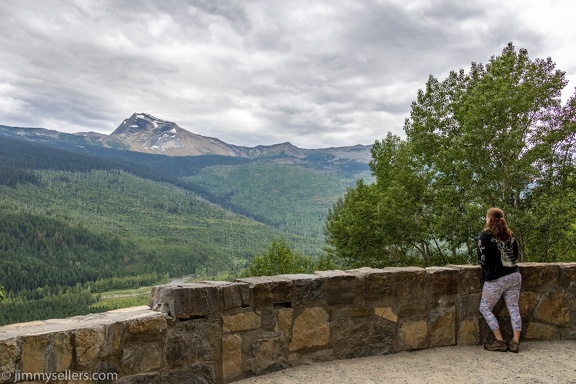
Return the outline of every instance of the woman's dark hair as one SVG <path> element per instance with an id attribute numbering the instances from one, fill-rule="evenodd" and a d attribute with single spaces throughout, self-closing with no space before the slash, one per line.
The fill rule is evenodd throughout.
<path id="1" fill-rule="evenodd" d="M 501 209 L 493 207 L 493 208 L 488 209 L 486 216 L 487 218 L 483 231 L 491 232 L 497 240 L 503 241 L 507 241 L 513 237 L 513 233 L 509 227 L 504 217 L 504 213 Z"/>

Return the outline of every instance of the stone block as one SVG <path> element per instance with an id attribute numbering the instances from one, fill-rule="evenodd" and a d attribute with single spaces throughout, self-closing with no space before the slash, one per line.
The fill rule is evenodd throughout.
<path id="1" fill-rule="evenodd" d="M 48 372 L 62 372 L 71 368 L 73 360 L 73 352 L 72 341 L 73 337 L 71 331 L 63 331 L 61 332 L 57 332 L 50 334 L 48 352 L 46 356 L 47 360 L 46 368 Z"/>
<path id="2" fill-rule="evenodd" d="M 374 315 L 374 308 L 368 307 L 363 307 L 346 306 L 340 307 L 329 308 L 331 321 L 332 320 L 348 318 L 352 318 L 369 317 Z"/>
<path id="3" fill-rule="evenodd" d="M 188 366 L 167 371 L 161 372 L 137 374 L 122 378 L 114 382 L 114 384 L 162 384 L 169 383 L 188 384 L 211 383 L 216 383 L 221 382 L 217 374 L 213 364 L 195 364 Z"/>
<path id="4" fill-rule="evenodd" d="M 294 293 L 294 297 L 293 306 L 296 308 L 322 305 L 325 303 L 324 280 L 319 276 L 311 274 L 293 274 L 289 275 L 282 275 L 280 276 L 288 278 L 293 281 Z"/>
<path id="5" fill-rule="evenodd" d="M 358 268 L 346 270 L 345 271 L 345 272 L 350 274 L 355 275 L 362 279 L 366 276 L 371 273 L 382 271 L 382 269 L 380 269 L 369 267 L 362 267 Z"/>
<path id="6" fill-rule="evenodd" d="M 287 362 L 282 353 L 282 347 L 284 344 L 280 338 L 276 336 L 277 337 L 271 337 L 264 339 L 260 339 L 258 344 L 255 349 L 255 360 L 260 372 L 265 371 L 271 366 L 280 366 L 282 365 L 287 366 Z"/>
<path id="7" fill-rule="evenodd" d="M 481 315 L 481 319 L 479 321 L 479 338 L 480 344 L 484 344 L 487 343 L 492 342 L 494 338 L 493 333 L 487 324 L 487 323 L 483 317 Z M 503 334 L 503 337 L 505 338 L 508 336 Z M 502 332 L 502 327 L 501 330 Z"/>
<path id="8" fill-rule="evenodd" d="M 559 339 L 560 333 L 558 328 L 552 325 L 539 323 L 532 320 L 528 325 L 523 339 L 530 340 L 555 340 Z"/>
<path id="9" fill-rule="evenodd" d="M 429 303 L 433 306 L 451 306 L 455 305 L 457 295 L 459 291 L 460 275 L 459 269 L 451 267 L 431 267 L 426 268 L 427 288 Z"/>
<path id="10" fill-rule="evenodd" d="M 242 348 L 248 347 L 250 352 L 246 356 L 246 376 L 260 375 L 277 371 L 288 367 L 288 363 L 285 354 L 285 345 L 280 334 L 273 332 L 264 331 L 257 334 L 257 338 L 244 339 L 244 345 L 248 341 L 249 345 Z"/>
<path id="11" fill-rule="evenodd" d="M 519 263 L 520 271 L 522 275 L 522 285 L 523 289 L 530 290 L 542 289 L 548 286 L 556 286 L 559 284 L 560 272 L 560 265 L 551 263 Z"/>
<path id="12" fill-rule="evenodd" d="M 388 354 L 396 352 L 396 324 L 385 320 L 376 316 L 366 318 L 344 319 L 332 321 L 333 347 L 335 357 L 339 359 Z"/>
<path id="13" fill-rule="evenodd" d="M 257 308 L 270 307 L 276 305 L 291 307 L 293 300 L 293 281 L 287 277 L 281 276 L 264 276 L 260 277 L 254 277 L 239 279 L 235 281 L 249 284 L 252 295 L 253 302 L 250 304 Z"/>
<path id="14" fill-rule="evenodd" d="M 418 320 L 416 321 L 401 321 L 400 327 L 398 331 L 398 344 L 399 350 L 414 350 L 426 348 L 428 345 L 428 325 L 426 320 Z"/>
<path id="15" fill-rule="evenodd" d="M 428 304 L 426 300 L 421 298 L 418 298 L 413 300 L 404 300 L 399 302 L 398 307 L 398 313 L 400 318 L 421 319 L 427 319 L 429 310 Z"/>
<path id="16" fill-rule="evenodd" d="M 188 284 L 169 284 L 154 287 L 151 292 L 150 307 L 154 310 L 165 313 L 174 318 L 183 320 L 188 319 L 208 316 L 206 315 L 220 311 L 220 289 L 216 286 L 208 284 L 196 283 Z"/>
<path id="17" fill-rule="evenodd" d="M 128 332 L 133 335 L 145 335 L 149 338 L 154 338 L 154 336 L 163 333 L 167 328 L 167 324 L 166 315 L 159 313 L 152 313 L 144 316 L 139 317 L 135 318 L 129 318 L 127 321 L 126 328 Z"/>
<path id="18" fill-rule="evenodd" d="M 459 297 L 458 310 L 458 316 L 461 320 L 465 319 L 476 318 L 479 313 L 479 307 L 481 299 L 481 293 L 477 293 L 473 294 L 469 294 Z"/>
<path id="19" fill-rule="evenodd" d="M 250 288 L 249 284 L 245 283 L 215 281 L 214 281 L 202 281 L 203 284 L 212 285 L 217 287 L 221 290 L 222 308 L 223 311 L 235 308 L 248 307 L 250 304 Z"/>
<path id="20" fill-rule="evenodd" d="M 222 369 L 224 382 L 230 382 L 238 380 L 242 377 L 243 372 L 242 368 L 243 364 L 242 351 L 242 337 L 236 333 L 223 336 L 222 341 Z"/>
<path id="21" fill-rule="evenodd" d="M 539 322 L 558 325 L 559 326 L 567 326 L 570 324 L 569 303 L 565 294 L 561 292 L 552 291 L 543 295 L 538 304 L 534 312 L 533 319 Z"/>
<path id="22" fill-rule="evenodd" d="M 222 321 L 223 321 L 222 330 L 223 333 L 238 332 L 246 331 L 250 330 L 259 329 L 261 325 L 262 318 L 260 314 L 251 310 L 242 312 L 232 315 L 227 315 L 223 316 Z"/>
<path id="23" fill-rule="evenodd" d="M 163 366 L 163 344 L 160 342 L 138 341 L 136 342 L 129 342 L 124 345 L 122 357 L 121 356 L 122 371 L 132 374 L 157 371 Z"/>
<path id="24" fill-rule="evenodd" d="M 75 364 L 78 369 L 87 371 L 91 369 L 94 363 L 100 355 L 105 341 L 105 329 L 103 325 L 99 325 L 91 328 L 83 328 L 77 329 L 74 335 L 75 356 L 76 360 Z"/>
<path id="25" fill-rule="evenodd" d="M 449 265 L 446 267 L 458 268 L 460 276 L 459 287 L 459 291 L 460 295 L 464 295 L 473 294 L 478 292 L 482 290 L 483 281 L 482 280 L 482 273 L 480 265 Z"/>
<path id="26" fill-rule="evenodd" d="M 5 340 L 0 340 L 0 372 L 15 372 L 17 368 L 17 361 L 19 358 L 19 350 L 17 340 L 16 338 L 13 338 Z M 5 382 L 4 378 L 0 374 L 0 384 Z"/>
<path id="27" fill-rule="evenodd" d="M 391 306 L 395 304 L 397 295 L 396 290 L 396 273 L 390 269 L 370 269 L 365 275 L 363 282 L 364 299 L 367 304 L 382 306 L 382 305 Z"/>
<path id="28" fill-rule="evenodd" d="M 436 312 L 431 313 L 429 321 L 429 347 L 451 346 L 456 344 L 456 336 L 457 332 L 456 327 L 456 311 L 454 307 L 453 309 Z"/>
<path id="29" fill-rule="evenodd" d="M 398 316 L 394 311 L 392 307 L 378 307 L 374 308 L 374 310 L 375 315 L 391 322 L 397 323 L 398 321 Z"/>
<path id="30" fill-rule="evenodd" d="M 576 303 L 574 299 L 572 299 L 571 302 L 570 319 L 571 317 L 571 327 L 575 329 L 576 329 Z"/>
<path id="31" fill-rule="evenodd" d="M 315 272 L 316 275 L 323 279 L 324 283 L 324 290 L 326 297 L 326 301 L 329 306 L 335 305 L 352 304 L 356 301 L 361 302 L 362 298 L 358 296 L 357 287 L 359 279 L 357 276 L 343 271 L 325 271 Z"/>
<path id="32" fill-rule="evenodd" d="M 170 366 L 176 366 L 199 362 L 215 361 L 219 359 L 220 355 L 220 343 L 221 337 L 220 324 L 218 320 L 198 319 L 194 320 L 186 321 L 175 323 L 167 332 L 164 350 L 166 363 Z"/>
<path id="33" fill-rule="evenodd" d="M 576 295 L 571 294 L 567 294 L 567 296 L 569 303 L 569 314 L 571 321 L 571 327 L 572 327 L 576 328 Z"/>
<path id="34" fill-rule="evenodd" d="M 474 319 L 468 319 L 460 321 L 458 325 L 457 338 L 457 345 L 478 345 L 480 341 L 480 328 L 479 324 L 480 318 Z"/>
<path id="35" fill-rule="evenodd" d="M 319 350 L 305 350 L 294 352 L 289 353 L 288 358 L 288 362 L 291 367 L 302 365 L 309 365 L 309 364 L 327 361 L 331 361 L 336 359 L 332 349 L 323 349 Z"/>
<path id="36" fill-rule="evenodd" d="M 102 346 L 101 352 L 101 356 L 106 357 L 120 355 L 123 345 L 126 334 L 126 328 L 124 322 L 118 322 L 114 323 L 105 325 L 104 334 L 105 339 Z"/>
<path id="37" fill-rule="evenodd" d="M 576 263 L 564 263 L 560 265 L 560 287 L 565 288 L 574 293 L 576 293 Z"/>
<path id="38" fill-rule="evenodd" d="M 117 364 L 118 362 L 115 358 L 113 361 L 105 360 L 100 360 L 95 363 L 92 373 L 97 373 L 103 379 L 99 380 L 82 380 L 78 381 L 72 380 L 62 382 L 58 382 L 58 384 L 79 384 L 110 383 L 116 383 L 115 378 L 117 379 L 120 375 L 118 366 Z M 107 376 L 109 380 L 104 380 Z"/>
<path id="39" fill-rule="evenodd" d="M 543 294 L 531 291 L 521 291 L 519 302 L 520 313 L 522 318 L 530 318 L 537 306 Z"/>
<path id="40" fill-rule="evenodd" d="M 574 328 L 570 328 L 560 329 L 560 339 L 563 340 L 576 340 L 576 327 Z"/>
<path id="41" fill-rule="evenodd" d="M 277 327 L 277 331 L 281 333 L 285 341 L 290 340 L 291 334 L 292 324 L 292 320 L 294 309 L 290 309 L 286 308 L 287 309 L 280 309 L 276 312 L 277 316 L 277 322 L 276 320 Z"/>
<path id="42" fill-rule="evenodd" d="M 257 312 L 261 317 L 261 323 L 260 328 L 263 330 L 272 331 L 276 332 L 278 327 L 277 326 L 277 310 L 279 309 L 273 308 L 264 308 Z M 289 308 L 284 308 L 280 307 L 283 309 L 291 309 Z"/>
<path id="43" fill-rule="evenodd" d="M 382 270 L 366 267 L 354 269 L 346 270 L 345 273 L 355 276 L 356 280 L 354 296 L 355 296 L 353 303 L 360 306 L 365 306 L 365 298 L 364 294 L 366 293 L 365 284 L 365 280 L 368 275 L 373 272 Z"/>
<path id="44" fill-rule="evenodd" d="M 325 309 L 320 307 L 313 307 L 311 308 L 304 308 L 300 314 L 296 316 L 292 330 L 292 335 L 289 347 L 289 351 L 296 351 L 307 348 L 326 346 L 330 343 L 330 331 L 329 316 Z"/>
<path id="45" fill-rule="evenodd" d="M 418 267 L 405 267 L 403 268 L 397 268 L 391 269 L 396 273 L 397 296 L 399 300 L 419 299 L 425 297 L 426 279 L 426 270 Z"/>
<path id="46" fill-rule="evenodd" d="M 34 334 L 32 335 L 28 335 L 22 339 L 21 354 L 21 372 L 32 373 L 38 373 L 45 372 L 47 350 L 49 343 L 49 334 Z"/>

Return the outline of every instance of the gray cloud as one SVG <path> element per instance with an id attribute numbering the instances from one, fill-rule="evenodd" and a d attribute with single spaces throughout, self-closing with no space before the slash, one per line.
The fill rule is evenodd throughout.
<path id="1" fill-rule="evenodd" d="M 556 1 L 551 7 L 514 0 L 509 2 L 484 1 L 471 4 L 454 0 L 433 1 L 367 0 L 358 1 L 332 0 L 275 2 L 260 0 L 169 0 L 136 3 L 128 0 L 88 0 L 77 2 L 50 0 L 20 0 L 4 3 L 0 18 L 4 30 L 0 38 L 0 124 L 49 128 L 67 132 L 94 131 L 109 133 L 134 112 L 145 112 L 176 123 L 195 133 L 219 138 L 233 144 L 251 146 L 289 141 L 298 146 L 308 148 L 372 143 L 383 138 L 389 130 L 402 136 L 402 126 L 418 89 L 423 87 L 430 74 L 443 79 L 450 70 L 468 69 L 471 62 L 486 62 L 510 41 L 528 50 L 532 58 L 553 56 L 570 79 L 576 70 L 571 54 L 574 49 L 572 24 L 568 17 L 575 8 L 569 0 Z"/>

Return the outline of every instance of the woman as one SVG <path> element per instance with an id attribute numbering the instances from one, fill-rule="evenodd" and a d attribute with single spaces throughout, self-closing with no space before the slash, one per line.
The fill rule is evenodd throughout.
<path id="1" fill-rule="evenodd" d="M 500 351 L 504 352 L 508 350 L 517 353 L 519 348 L 520 336 L 522 328 L 522 322 L 518 304 L 522 279 L 517 265 L 518 255 L 518 244 L 504 217 L 504 212 L 497 208 L 489 208 L 486 215 L 486 223 L 478 239 L 478 260 L 481 265 L 484 284 L 480 306 L 480 311 L 486 320 L 496 339 L 492 343 L 483 345 L 485 349 L 492 351 Z M 511 318 L 514 338 L 507 342 L 503 340 L 498 321 L 492 311 L 501 296 L 503 296 Z"/>

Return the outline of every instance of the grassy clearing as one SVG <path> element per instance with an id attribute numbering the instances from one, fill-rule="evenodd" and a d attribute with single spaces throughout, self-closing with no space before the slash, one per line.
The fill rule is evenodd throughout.
<path id="1" fill-rule="evenodd" d="M 99 294 L 99 300 L 90 306 L 91 309 L 110 310 L 145 305 L 149 305 L 150 293 L 153 287 L 154 286 L 147 286 L 134 289 L 113 290 L 105 292 Z M 194 275 L 184 276 L 174 281 L 181 283 L 188 283 L 197 282 L 205 280 L 226 281 L 232 281 L 240 276 L 234 273 L 222 273 L 214 276 L 202 276 Z"/>
<path id="2" fill-rule="evenodd" d="M 101 293 L 99 301 L 91 305 L 90 308 L 103 308 L 107 310 L 125 308 L 135 306 L 148 305 L 152 286 L 147 287 L 141 287 L 136 289 L 116 290 Z"/>

